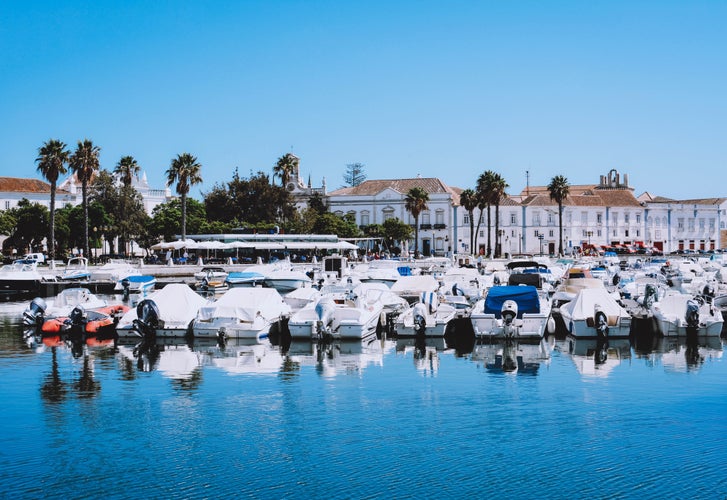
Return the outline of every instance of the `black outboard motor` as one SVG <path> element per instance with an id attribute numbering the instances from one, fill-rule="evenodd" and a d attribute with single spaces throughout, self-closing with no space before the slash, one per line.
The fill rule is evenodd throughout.
<path id="1" fill-rule="evenodd" d="M 128 278 L 124 278 L 121 282 L 123 294 L 123 301 L 127 301 L 129 300 L 130 292 L 130 281 Z"/>
<path id="2" fill-rule="evenodd" d="M 142 338 L 155 341 L 156 337 L 156 331 L 160 324 L 160 315 L 158 307 L 154 301 L 149 299 L 143 299 L 137 306 L 137 318 L 133 322 L 134 329 Z"/>
<path id="3" fill-rule="evenodd" d="M 657 299 L 657 290 L 655 286 L 651 284 L 647 284 L 645 288 L 643 303 L 643 307 L 648 310 L 651 310 L 653 306 Z"/>
<path id="4" fill-rule="evenodd" d="M 28 307 L 23 313 L 23 322 L 25 326 L 39 328 L 41 327 L 44 321 L 44 316 L 47 309 L 47 305 L 43 298 L 39 297 L 35 297 L 31 302 Z"/>
<path id="5" fill-rule="evenodd" d="M 424 336 L 426 329 L 426 312 L 427 306 L 420 302 L 415 305 L 413 309 L 413 328 L 416 336 Z"/>
<path id="6" fill-rule="evenodd" d="M 451 291 L 453 296 L 465 296 L 465 294 L 462 288 L 456 283 L 452 286 L 452 287 Z"/>
<path id="7" fill-rule="evenodd" d="M 713 299 L 715 296 L 715 291 L 714 287 L 711 283 L 707 283 L 704 288 L 702 292 L 702 296 L 706 301 L 706 302 L 711 304 Z"/>
<path id="8" fill-rule="evenodd" d="M 606 314 L 600 307 L 601 306 L 596 305 L 595 307 L 594 320 L 595 326 L 598 336 L 604 338 L 608 336 L 609 329 L 608 324 L 608 320 Z"/>

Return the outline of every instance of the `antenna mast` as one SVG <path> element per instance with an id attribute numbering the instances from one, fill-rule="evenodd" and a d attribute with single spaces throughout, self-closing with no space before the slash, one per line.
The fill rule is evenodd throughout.
<path id="1" fill-rule="evenodd" d="M 526 170 L 526 196 L 528 196 L 530 195 L 529 188 L 529 170 Z"/>

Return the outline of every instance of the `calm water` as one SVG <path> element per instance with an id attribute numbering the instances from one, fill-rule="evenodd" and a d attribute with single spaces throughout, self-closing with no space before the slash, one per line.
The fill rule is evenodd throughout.
<path id="1" fill-rule="evenodd" d="M 727 493 L 727 422 L 727 371 L 721 339 L 708 342 L 613 341 L 608 345 L 554 338 L 539 345 L 475 345 L 463 338 L 418 345 L 413 341 L 379 340 L 320 348 L 312 343 L 293 343 L 284 353 L 279 346 L 228 343 L 224 350 L 215 345 L 159 345 L 159 351 L 134 356 L 133 345 L 67 346 L 25 345 L 18 323 L 24 304 L 0 304 L 0 395 L 3 429 L 0 440 L 1 495 L 8 498 L 171 498 L 389 498 L 498 497 L 505 498 L 724 498 Z"/>

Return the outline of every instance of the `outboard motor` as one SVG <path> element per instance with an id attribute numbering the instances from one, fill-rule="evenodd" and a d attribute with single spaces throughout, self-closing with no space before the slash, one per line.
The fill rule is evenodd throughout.
<path id="1" fill-rule="evenodd" d="M 597 303 L 594 308 L 594 326 L 597 332 L 599 337 L 607 337 L 609 329 L 607 315 Z"/>
<path id="2" fill-rule="evenodd" d="M 316 304 L 315 309 L 317 320 L 315 324 L 315 332 L 320 340 L 328 339 L 332 337 L 331 326 L 333 319 L 333 314 L 335 306 L 332 300 L 328 297 L 322 299 Z"/>
<path id="3" fill-rule="evenodd" d="M 121 282 L 123 293 L 123 301 L 127 301 L 129 300 L 130 292 L 130 281 L 128 278 L 124 278 Z"/>
<path id="4" fill-rule="evenodd" d="M 648 310 L 651 310 L 653 306 L 657 299 L 657 291 L 655 286 L 651 284 L 646 284 L 645 291 L 643 301 L 643 307 Z"/>
<path id="5" fill-rule="evenodd" d="M 462 288 L 456 283 L 452 286 L 452 287 L 451 291 L 453 296 L 465 296 L 465 294 Z"/>
<path id="6" fill-rule="evenodd" d="M 614 275 L 612 279 L 612 283 L 615 287 L 616 286 L 620 283 L 621 279 L 620 275 L 618 273 Z"/>
<path id="7" fill-rule="evenodd" d="M 158 307 L 154 301 L 149 299 L 144 299 L 137 304 L 137 318 L 133 322 L 134 329 L 142 338 L 155 341 L 156 337 L 156 331 L 160 324 L 160 315 Z"/>
<path id="8" fill-rule="evenodd" d="M 707 283 L 704 288 L 702 292 L 702 295 L 707 302 L 711 304 L 713 299 L 715 296 L 715 291 L 714 287 L 711 283 Z"/>
<path id="9" fill-rule="evenodd" d="M 505 300 L 500 310 L 503 323 L 503 332 L 506 338 L 510 338 L 514 336 L 517 330 L 514 323 L 518 313 L 518 306 L 516 302 L 512 300 Z"/>
<path id="10" fill-rule="evenodd" d="M 696 300 L 690 299 L 687 303 L 685 318 L 687 329 L 697 329 L 699 326 L 699 304 Z"/>
<path id="11" fill-rule="evenodd" d="M 23 322 L 25 326 L 40 328 L 43 324 L 45 312 L 47 309 L 47 305 L 44 299 L 40 297 L 36 297 L 31 302 L 28 307 L 23 313 Z"/>
<path id="12" fill-rule="evenodd" d="M 427 305 L 419 301 L 413 308 L 413 327 L 416 335 L 425 335 L 427 310 Z"/>

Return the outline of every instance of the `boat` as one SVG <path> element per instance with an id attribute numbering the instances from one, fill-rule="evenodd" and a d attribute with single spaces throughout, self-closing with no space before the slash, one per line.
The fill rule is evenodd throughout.
<path id="1" fill-rule="evenodd" d="M 28 296 L 38 296 L 40 291 L 41 282 L 45 280 L 37 269 L 37 261 L 33 260 L 17 260 L 10 264 L 3 265 L 0 269 L 0 296 L 7 299 L 12 298 L 18 298 Z"/>
<path id="2" fill-rule="evenodd" d="M 122 293 L 128 296 L 129 293 L 136 293 L 144 295 L 154 290 L 156 283 L 156 278 L 152 275 L 144 275 L 139 274 L 135 275 L 129 275 L 117 281 L 113 292 Z"/>
<path id="3" fill-rule="evenodd" d="M 629 337 L 632 319 L 629 313 L 604 287 L 596 288 L 586 288 L 580 290 L 574 299 L 560 307 L 560 314 L 568 333 L 576 337 Z"/>
<path id="4" fill-rule="evenodd" d="M 312 282 L 311 278 L 303 272 L 290 269 L 280 268 L 276 269 L 273 269 L 265 273 L 264 284 L 267 287 L 276 289 L 279 293 L 283 294 L 305 286 L 309 286 Z"/>
<path id="5" fill-rule="evenodd" d="M 225 279 L 226 284 L 231 288 L 234 287 L 249 287 L 262 286 L 265 280 L 265 275 L 256 271 L 234 271 L 229 273 Z"/>
<path id="6" fill-rule="evenodd" d="M 291 307 L 291 312 L 295 312 L 315 302 L 319 299 L 321 294 L 319 289 L 316 287 L 301 287 L 283 295 L 283 300 Z"/>
<path id="7" fill-rule="evenodd" d="M 445 303 L 441 303 L 437 294 L 432 292 L 426 292 L 421 294 L 419 301 L 410 308 L 404 311 L 395 321 L 395 330 L 397 335 L 402 336 L 410 336 L 443 337 L 451 320 L 457 318 L 457 309 L 450 304 Z"/>
<path id="8" fill-rule="evenodd" d="M 362 339 L 375 334 L 380 323 L 380 319 L 383 309 L 383 305 L 379 299 L 379 294 L 367 291 L 359 286 L 333 285 L 328 285 L 321 290 L 321 297 L 315 302 L 292 314 L 288 323 L 288 328 L 292 338 L 306 338 L 316 340 L 329 340 L 334 339 L 349 340 Z"/>
<path id="9" fill-rule="evenodd" d="M 116 330 L 119 336 L 134 336 L 152 339 L 158 337 L 183 337 L 191 332 L 191 326 L 200 308 L 208 304 L 208 300 L 193 291 L 188 285 L 179 283 L 170 283 L 160 290 L 156 290 L 121 317 L 117 325 Z"/>
<path id="10" fill-rule="evenodd" d="M 410 306 L 407 300 L 395 293 L 384 283 L 370 282 L 372 283 L 361 283 L 358 288 L 371 300 L 375 300 L 381 303 L 383 307 L 381 317 L 380 324 L 385 326 L 387 332 L 393 332 L 396 318 L 408 309 Z"/>
<path id="11" fill-rule="evenodd" d="M 198 291 L 213 293 L 220 293 L 228 290 L 229 286 L 227 279 L 228 273 L 224 268 L 215 266 L 204 266 L 200 271 L 194 274 L 195 282 L 195 289 Z"/>
<path id="12" fill-rule="evenodd" d="M 453 305 L 458 311 L 459 316 L 466 316 L 472 307 L 485 293 L 484 279 L 475 268 L 470 268 L 462 267 L 460 268 L 451 268 L 439 277 L 440 286 L 439 291 L 442 301 Z"/>
<path id="13" fill-rule="evenodd" d="M 672 291 L 654 304 L 653 316 L 656 321 L 659 332 L 664 336 L 686 336 L 691 333 L 700 336 L 720 336 L 724 322 L 721 312 L 714 304 L 699 296 Z"/>
<path id="14" fill-rule="evenodd" d="M 234 288 L 229 290 L 217 300 L 200 308 L 195 319 L 192 324 L 192 331 L 195 338 L 216 338 L 223 341 L 228 338 L 261 339 L 267 338 L 269 331 L 273 325 L 280 322 L 290 314 L 291 309 L 276 290 L 267 288 Z"/>
<path id="15" fill-rule="evenodd" d="M 439 282 L 431 275 L 418 275 L 414 276 L 401 276 L 391 287 L 391 291 L 406 299 L 411 304 L 418 302 L 423 293 L 437 293 L 440 286 Z"/>
<path id="16" fill-rule="evenodd" d="M 90 271 L 90 280 L 97 282 L 105 282 L 116 283 L 123 279 L 123 278 L 135 275 L 140 275 L 141 271 L 130 263 L 124 260 L 118 259 L 112 259 L 108 262 L 100 267 L 93 267 Z"/>
<path id="17" fill-rule="evenodd" d="M 484 298 L 479 300 L 472 309 L 470 319 L 476 337 L 499 338 L 522 338 L 541 339 L 547 331 L 555 332 L 555 325 L 550 315 L 550 305 L 546 296 L 538 291 L 537 287 L 530 285 L 507 285 L 491 287 Z M 531 275 L 537 279 L 539 275 Z"/>
<path id="18" fill-rule="evenodd" d="M 410 266 L 402 264 L 400 261 L 382 259 L 380 260 L 373 260 L 369 262 L 367 266 L 360 266 L 356 268 L 356 273 L 359 280 L 363 283 L 383 283 L 390 287 L 402 276 L 410 276 L 413 274 Z"/>
<path id="19" fill-rule="evenodd" d="M 84 257 L 74 257 L 69 259 L 63 273 L 57 276 L 58 280 L 63 281 L 89 281 L 91 273 L 88 267 L 88 260 Z"/>
<path id="20" fill-rule="evenodd" d="M 112 333 L 115 325 L 119 318 L 129 310 L 128 306 L 120 304 L 113 305 L 91 293 L 88 288 L 67 288 L 60 292 L 54 299 L 47 301 L 39 297 L 34 298 L 23 313 L 23 324 L 29 327 L 36 327 L 42 336 L 63 334 L 74 328 L 83 333 L 90 334 Z"/>

